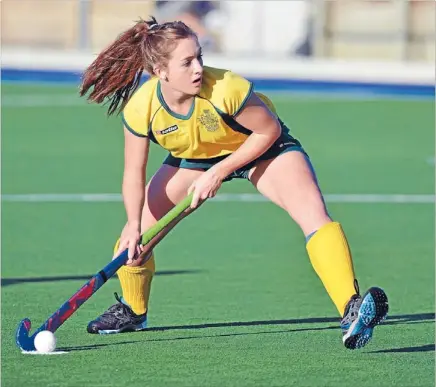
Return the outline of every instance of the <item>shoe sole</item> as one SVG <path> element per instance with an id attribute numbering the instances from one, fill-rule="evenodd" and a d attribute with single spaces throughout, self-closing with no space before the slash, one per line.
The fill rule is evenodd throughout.
<path id="1" fill-rule="evenodd" d="M 389 310 L 388 299 L 382 288 L 374 287 L 368 290 L 363 297 L 362 303 L 359 309 L 358 317 L 351 325 L 347 334 L 343 338 L 345 347 L 349 349 L 356 349 L 364 347 L 372 338 L 374 327 L 384 321 Z"/>
<path id="2" fill-rule="evenodd" d="M 147 320 L 143 322 L 143 323 L 135 325 L 131 324 L 132 325 L 127 325 L 119 329 L 113 330 L 99 330 L 95 332 L 91 332 L 88 330 L 89 333 L 104 335 L 116 334 L 121 333 L 135 332 L 145 330 L 147 327 Z"/>

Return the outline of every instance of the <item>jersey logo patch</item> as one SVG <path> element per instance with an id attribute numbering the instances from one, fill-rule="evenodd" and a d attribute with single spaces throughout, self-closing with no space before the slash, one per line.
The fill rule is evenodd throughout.
<path id="1" fill-rule="evenodd" d="M 198 118 L 199 123 L 203 125 L 206 129 L 206 130 L 210 132 L 214 132 L 219 129 L 219 120 L 209 109 L 205 109 L 207 110 L 204 110 L 202 115 Z"/>
<path id="2" fill-rule="evenodd" d="M 156 134 L 159 135 L 164 135 L 175 131 L 179 129 L 178 126 L 179 125 L 174 125 L 172 126 L 171 126 L 162 130 L 155 131 Z"/>

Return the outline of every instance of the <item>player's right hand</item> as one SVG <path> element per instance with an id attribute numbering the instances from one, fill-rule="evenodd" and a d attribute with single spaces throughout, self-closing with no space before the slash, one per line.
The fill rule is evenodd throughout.
<path id="1" fill-rule="evenodd" d="M 126 249 L 128 249 L 128 260 L 126 263 L 127 265 L 132 264 L 134 259 L 142 252 L 142 246 L 139 245 L 140 237 L 140 225 L 134 225 L 127 223 L 123 229 L 120 237 L 120 241 L 118 250 L 114 256 L 117 256 Z"/>

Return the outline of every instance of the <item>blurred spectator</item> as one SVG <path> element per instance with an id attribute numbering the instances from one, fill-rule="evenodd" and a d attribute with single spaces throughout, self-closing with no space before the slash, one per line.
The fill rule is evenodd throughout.
<path id="1" fill-rule="evenodd" d="M 219 18 L 219 2 L 215 1 L 172 1 L 158 0 L 156 3 L 156 18 L 159 23 L 162 23 L 168 21 L 179 20 L 185 23 L 197 33 L 201 45 L 205 51 L 218 51 L 219 49 L 218 39 L 211 30 L 208 25 L 212 18 L 216 20 Z M 212 22 L 216 25 L 215 21 Z"/>
<path id="2" fill-rule="evenodd" d="M 314 20 L 311 18 L 309 18 L 306 23 L 307 26 L 305 34 L 302 40 L 300 45 L 295 50 L 291 50 L 291 55 L 302 56 L 306 56 L 308 57 L 313 55 L 313 30 Z"/>

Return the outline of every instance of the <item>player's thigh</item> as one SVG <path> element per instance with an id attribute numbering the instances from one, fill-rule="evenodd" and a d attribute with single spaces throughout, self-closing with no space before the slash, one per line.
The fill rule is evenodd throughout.
<path id="1" fill-rule="evenodd" d="M 187 195 L 187 191 L 191 184 L 204 172 L 201 170 L 180 168 L 171 166 L 164 163 L 145 187 L 145 200 L 143 208 L 141 224 L 141 233 L 152 226 Z"/>
<path id="2" fill-rule="evenodd" d="M 312 166 L 308 158 L 303 152 L 297 151 L 291 151 L 280 155 L 273 159 L 258 162 L 250 171 L 249 178 L 259 192 L 276 204 L 286 210 L 301 228 L 305 235 L 309 234 L 330 221 L 321 192 L 318 185 Z"/>

